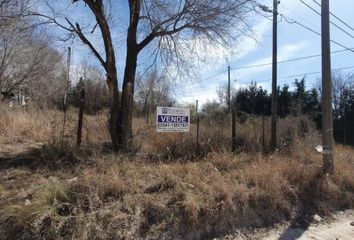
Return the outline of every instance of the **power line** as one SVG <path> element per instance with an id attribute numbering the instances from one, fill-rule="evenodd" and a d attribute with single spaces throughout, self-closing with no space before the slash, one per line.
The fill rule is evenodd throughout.
<path id="1" fill-rule="evenodd" d="M 336 24 L 334 22 L 330 21 L 330 23 L 343 32 L 352 38 L 354 38 L 354 36 L 348 32 L 346 31 Z M 319 12 L 315 9 L 302 0 L 298 0 L 302 3 L 307 7 L 316 13 L 320 16 L 321 16 L 321 13 Z"/>
<path id="2" fill-rule="evenodd" d="M 255 9 L 254 9 L 257 14 L 267 19 L 272 22 L 273 22 L 273 19 L 271 19 L 272 15 L 265 15 L 259 12 Z M 262 10 L 263 11 L 268 12 L 272 12 L 272 10 L 270 10 L 267 6 L 263 5 L 259 5 L 259 6 Z M 283 20 L 281 19 L 276 22 L 280 22 Z"/>
<path id="3" fill-rule="evenodd" d="M 293 19 L 287 17 L 283 14 L 278 11 L 276 12 L 283 18 L 284 18 L 287 23 L 292 24 L 296 24 L 306 29 L 319 36 L 321 36 L 322 35 L 318 32 L 303 24 Z M 332 39 L 330 41 L 335 44 L 339 46 L 348 50 L 349 51 L 354 52 L 354 50 L 353 50 L 338 42 Z M 268 9 L 267 11 L 273 11 L 269 9 L 270 8 L 264 5 L 258 4 L 260 8 Z M 257 11 L 255 12 L 262 16 L 264 15 L 260 14 Z"/>
<path id="4" fill-rule="evenodd" d="M 288 18 L 283 14 L 278 11 L 278 14 L 283 18 L 290 24 L 296 24 L 310 31 L 319 36 L 321 36 L 321 34 L 320 33 L 301 23 L 293 19 L 289 18 Z M 321 56 L 320 54 L 316 55 L 302 57 L 277 62 L 278 64 L 283 63 L 291 62 L 306 59 L 313 58 Z M 330 41 L 335 44 L 345 49 L 337 51 L 331 53 L 336 53 L 345 51 L 349 51 L 354 52 L 354 48 L 350 48 L 332 39 Z M 273 63 L 265 63 L 267 64 L 262 64 L 246 66 L 242 67 L 235 68 L 231 68 L 231 70 L 244 69 L 256 67 L 259 67 L 271 65 Z M 224 69 L 224 71 L 217 73 L 206 78 L 200 82 L 205 81 L 211 79 L 224 73 L 228 71 Z M 309 7 L 314 11 L 321 15 L 321 14 L 307 4 L 301 0 L 300 0 L 302 3 Z M 338 26 L 334 24 L 336 26 L 354 38 L 354 36 L 353 36 L 342 29 Z M 260 7 L 264 7 L 270 11 L 268 7 L 264 5 L 259 5 Z M 261 14 L 256 11 L 258 14 L 268 19 L 267 17 Z M 315 0 L 314 1 L 318 4 Z"/>
<path id="5" fill-rule="evenodd" d="M 277 78 L 279 79 L 285 79 L 298 77 L 312 75 L 321 74 L 322 72 L 323 71 L 319 71 L 315 72 L 310 72 L 298 74 L 283 76 Z M 340 68 L 332 69 L 332 73 L 334 71 L 338 71 L 352 69 L 354 68 L 354 66 L 347 66 L 349 67 L 344 67 Z M 272 80 L 273 79 L 266 79 L 264 80 L 256 81 L 257 83 L 260 82 L 268 82 Z M 245 82 L 247 83 L 243 83 L 246 84 L 251 82 Z"/>
<path id="6" fill-rule="evenodd" d="M 297 61 L 314 58 L 319 57 L 322 55 L 320 54 L 315 54 L 317 55 L 312 55 L 301 57 L 290 59 L 276 62 L 279 64 L 291 62 Z M 260 67 L 271 65 L 273 63 L 263 63 L 265 64 L 260 64 L 244 66 L 240 67 L 231 68 L 231 70 L 235 70 L 244 69 Z M 339 50 L 331 52 L 333 54 L 348 51 L 348 49 L 341 49 L 343 50 Z M 354 51 L 354 48 L 351 48 L 350 51 Z"/>
<path id="7" fill-rule="evenodd" d="M 320 54 L 315 54 L 317 55 L 312 55 L 301 57 L 290 59 L 285 60 L 281 61 L 278 61 L 277 64 L 281 64 L 286 63 L 298 61 L 309 59 L 319 57 L 322 55 Z M 273 64 L 270 61 L 269 63 L 259 64 L 245 66 L 230 68 L 230 70 L 238 70 L 254 68 L 268 66 Z M 344 49 L 340 50 L 332 51 L 331 54 L 334 54 L 343 52 L 348 51 L 347 49 Z M 205 81 L 211 78 L 212 77 L 208 77 L 208 78 L 202 80 L 198 82 L 198 86 L 202 87 L 200 84 L 200 83 Z M 223 71 L 222 73 L 218 73 L 211 76 L 213 77 L 214 75 L 214 77 L 222 74 L 223 73 L 227 72 L 228 71 Z M 349 50 L 354 50 L 354 48 L 353 48 Z"/>
<path id="8" fill-rule="evenodd" d="M 285 7 L 289 13 L 290 13 L 298 18 L 302 20 L 307 24 L 313 27 L 314 29 L 319 30 L 320 30 L 320 28 L 312 22 L 308 20 L 298 13 L 287 7 Z M 284 6 L 283 7 L 284 9 Z"/>
<path id="9" fill-rule="evenodd" d="M 209 76 L 203 80 L 203 81 L 211 79 L 222 74 L 227 72 L 227 70 L 224 70 L 224 71 L 217 73 L 213 75 Z"/>
<path id="10" fill-rule="evenodd" d="M 290 20 L 282 14 L 278 12 L 280 16 L 282 16 L 288 23 L 293 24 L 297 24 L 302 27 L 314 33 L 319 36 L 321 36 L 321 34 L 314 30 L 301 23 L 297 22 L 296 20 L 290 19 Z M 285 60 L 283 61 L 279 61 L 276 63 L 284 63 L 302 60 L 322 56 L 319 54 L 315 55 L 314 55 L 297 58 Z M 266 63 L 264 64 L 250 65 L 248 66 L 232 68 L 230 69 L 233 70 L 244 69 L 258 67 L 266 66 L 271 64 L 273 63 Z M 332 52 L 333 53 L 348 51 L 354 52 L 354 49 L 349 48 L 341 44 L 334 40 L 330 41 L 341 47 L 345 49 Z M 206 78 L 199 82 L 205 81 L 220 75 L 228 71 L 224 69 L 224 71 L 217 73 Z M 300 74 L 298 75 L 293 75 L 286 77 L 279 77 L 282 78 L 287 78 L 301 76 L 304 74 Z M 269 11 L 273 11 L 268 9 L 270 8 L 263 5 L 258 6 L 263 7 Z M 306 75 L 317 74 L 322 72 L 316 72 L 314 73 L 306 73 Z M 259 81 L 257 82 L 269 81 L 268 79 L 266 80 Z M 204 89 L 207 90 L 213 90 L 216 88 L 211 88 L 213 89 Z M 261 14 L 260 15 L 266 18 L 267 17 Z M 302 0 L 300 0 L 300 1 L 304 3 Z M 340 70 L 342 69 L 338 69 L 336 70 Z M 312 9 L 315 11 L 317 10 Z"/>
<path id="11" fill-rule="evenodd" d="M 316 55 L 312 55 L 301 57 L 290 59 L 285 60 L 281 61 L 278 61 L 277 64 L 281 64 L 286 63 L 298 61 L 309 59 L 319 57 L 322 55 L 320 54 L 314 54 Z M 230 68 L 230 70 L 237 70 L 254 68 L 268 66 L 272 64 L 270 61 L 269 63 L 259 64 L 245 66 Z M 213 75 L 212 75 L 198 82 L 198 86 L 203 87 L 199 84 L 216 76 L 218 76 L 228 71 L 226 70 Z M 349 50 L 347 49 L 342 49 L 340 50 L 332 51 L 331 54 L 334 54 L 344 52 Z M 354 48 L 351 48 L 350 51 L 353 51 L 354 49 Z"/>
<path id="12" fill-rule="evenodd" d="M 321 71 L 318 71 L 314 72 L 310 72 L 295 74 L 291 75 L 287 75 L 278 77 L 278 79 L 286 79 L 290 78 L 301 77 L 305 76 L 321 74 L 323 72 Z M 215 91 L 218 89 L 215 86 L 211 88 L 204 88 L 204 90 L 196 90 L 198 91 L 190 90 L 183 93 L 185 94 L 201 93 L 206 92 Z M 270 78 L 269 79 L 265 79 L 256 81 L 255 80 L 244 82 L 239 82 L 239 84 L 246 85 L 244 84 L 259 83 L 269 82 L 273 79 Z M 340 68 L 332 69 L 332 73 L 334 71 L 339 71 L 343 70 L 354 69 L 354 66 L 347 66 L 349 67 L 344 67 Z"/>
<path id="13" fill-rule="evenodd" d="M 297 21 L 293 19 L 288 18 L 282 14 L 279 15 L 282 15 L 286 22 L 290 24 L 296 24 L 310 31 L 319 36 L 320 36 L 322 35 L 318 32 Z M 343 48 L 348 50 L 349 51 L 354 52 L 354 50 L 349 48 L 342 44 L 332 39 L 330 41 L 335 44 Z"/>
<path id="14" fill-rule="evenodd" d="M 316 72 L 310 72 L 298 74 L 282 76 L 278 77 L 278 79 L 285 79 L 299 77 L 303 76 L 314 75 L 321 74 L 322 72 L 323 71 L 318 71 Z M 242 84 L 249 84 L 253 82 L 259 83 L 260 82 L 269 82 L 273 79 L 265 79 L 263 80 L 258 81 L 244 82 L 239 82 Z M 349 67 L 344 67 L 340 68 L 332 69 L 332 71 L 338 71 L 352 69 L 354 68 L 354 66 L 347 66 Z"/>
<path id="15" fill-rule="evenodd" d="M 337 19 L 339 21 L 343 24 L 349 28 L 354 31 L 354 28 L 352 27 L 341 19 L 331 12 L 330 11 L 330 15 Z M 313 0 L 317 5 L 321 7 L 321 4 L 319 3 L 315 0 Z"/>

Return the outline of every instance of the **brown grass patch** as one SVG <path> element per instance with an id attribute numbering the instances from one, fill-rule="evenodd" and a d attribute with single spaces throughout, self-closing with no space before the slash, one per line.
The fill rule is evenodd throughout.
<path id="1" fill-rule="evenodd" d="M 190 134 L 155 134 L 154 126 L 146 126 L 143 120 L 136 121 L 134 126 L 135 140 L 139 147 L 138 154 L 132 155 L 101 153 L 101 142 L 109 138 L 106 128 L 104 115 L 86 116 L 85 145 L 82 151 L 74 151 L 75 133 L 75 111 L 70 109 L 67 134 L 65 141 L 67 147 L 64 155 L 57 150 L 58 142 L 58 131 L 48 123 L 61 116 L 58 112 L 46 111 L 18 116 L 17 112 L 1 114 L 0 135 L 7 139 L 7 145 L 13 142 L 18 143 L 17 138 L 45 142 L 48 149 L 43 150 L 48 162 L 57 162 L 61 165 L 77 160 L 78 164 L 70 164 L 64 168 L 29 168 L 22 166 L 21 170 L 11 167 L 0 170 L 0 238 L 48 239 L 204 239 L 231 232 L 238 228 L 270 225 L 281 221 L 290 219 L 306 205 L 315 208 L 321 215 L 337 209 L 354 207 L 354 155 L 352 149 L 338 146 L 335 158 L 336 170 L 334 175 L 324 179 L 317 178 L 322 156 L 313 149 L 321 143 L 316 132 L 303 118 L 281 120 L 279 124 L 279 152 L 267 155 L 263 154 L 261 123 L 260 119 L 251 119 L 237 126 L 239 153 L 235 154 L 229 152 L 230 133 L 228 123 L 213 128 L 211 123 L 201 122 L 201 143 L 202 154 L 195 154 L 195 124 Z"/>

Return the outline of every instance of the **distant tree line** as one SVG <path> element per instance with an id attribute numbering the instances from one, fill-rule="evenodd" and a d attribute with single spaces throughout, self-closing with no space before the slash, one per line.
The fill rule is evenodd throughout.
<path id="1" fill-rule="evenodd" d="M 284 118 L 288 116 L 310 115 L 316 123 L 318 127 L 320 127 L 321 121 L 321 111 L 319 90 L 313 88 L 310 90 L 306 90 L 304 77 L 302 80 L 295 79 L 294 85 L 294 89 L 290 91 L 290 86 L 286 84 L 282 87 L 278 87 L 278 115 L 280 118 Z M 240 89 L 234 92 L 232 99 L 237 108 L 239 115 L 246 115 L 267 116 L 271 116 L 271 93 L 254 83 L 251 83 L 248 87 Z"/>
<path id="2" fill-rule="evenodd" d="M 333 115 L 334 123 L 333 121 L 334 129 L 334 135 L 336 142 L 342 143 L 348 145 L 354 145 L 354 72 L 346 74 L 339 72 L 337 72 L 332 75 L 333 89 Z"/>
<path id="3" fill-rule="evenodd" d="M 23 95 L 35 102 L 41 108 L 47 105 L 51 105 L 59 102 L 62 95 L 62 85 L 65 84 L 65 70 L 62 59 L 62 55 L 52 46 L 52 42 L 46 31 L 32 18 L 25 17 L 31 2 L 27 0 L 19 1 L 9 0 L 0 2 L 0 91 L 6 93 L 18 96 Z"/>
<path id="4" fill-rule="evenodd" d="M 96 114 L 109 108 L 109 94 L 107 84 L 106 84 L 104 75 L 97 66 L 88 64 L 89 63 L 84 62 L 76 70 L 74 74 L 80 79 L 71 84 L 69 94 L 69 103 L 71 106 L 78 107 L 80 102 L 79 93 L 82 89 L 85 89 L 85 113 L 90 114 Z M 176 100 L 172 97 L 171 84 L 166 78 L 166 76 L 154 69 L 154 70 L 141 74 L 137 78 L 137 84 L 135 92 L 135 99 L 133 104 L 134 108 L 134 114 L 138 117 L 147 117 L 147 118 L 155 112 L 156 106 L 172 106 L 176 104 Z"/>
<path id="5" fill-rule="evenodd" d="M 151 117 L 149 116 L 154 113 L 157 106 L 164 106 L 169 107 L 175 105 L 176 102 L 172 95 L 171 88 L 171 84 L 168 80 L 164 74 L 160 73 L 155 69 L 143 75 L 139 75 L 137 79 L 137 88 L 135 92 L 134 109 L 137 116 L 145 116 L 147 120 Z"/>
<path id="6" fill-rule="evenodd" d="M 109 94 L 107 85 L 105 79 L 104 75 L 98 66 L 83 62 L 80 67 L 78 67 L 74 73 L 78 79 L 75 79 L 75 83 L 70 87 L 69 104 L 77 108 L 80 104 L 80 91 L 84 89 L 85 91 L 85 113 L 90 114 L 96 114 L 104 110 L 109 108 Z"/>
<path id="7" fill-rule="evenodd" d="M 334 131 L 334 137 L 336 142 L 350 145 L 354 145 L 354 74 L 333 73 L 333 109 Z M 321 89 L 316 87 L 306 91 L 305 78 L 299 80 L 295 78 L 294 87 L 291 91 L 290 86 L 286 84 L 278 88 L 278 117 L 283 118 L 291 116 L 298 116 L 307 115 L 315 122 L 318 129 L 321 129 L 321 123 L 322 119 L 321 110 Z M 254 83 L 246 87 L 233 91 L 232 96 L 232 100 L 237 108 L 238 121 L 244 121 L 250 116 L 271 116 L 271 93 Z M 216 106 L 214 102 L 209 104 Z M 208 106 L 204 106 L 204 109 L 208 109 Z M 223 93 L 218 93 L 222 97 Z M 215 116 L 215 106 L 213 111 Z"/>

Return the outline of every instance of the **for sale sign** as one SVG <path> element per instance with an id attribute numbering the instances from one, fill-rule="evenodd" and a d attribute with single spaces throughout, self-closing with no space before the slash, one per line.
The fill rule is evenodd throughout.
<path id="1" fill-rule="evenodd" d="M 157 132 L 189 132 L 190 124 L 190 109 L 188 108 L 181 108 L 163 107 L 159 107 L 158 105 L 157 109 L 156 124 L 156 128 Z"/>

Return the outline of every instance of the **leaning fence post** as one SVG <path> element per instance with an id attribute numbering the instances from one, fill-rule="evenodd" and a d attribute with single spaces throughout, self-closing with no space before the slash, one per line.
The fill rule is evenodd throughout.
<path id="1" fill-rule="evenodd" d="M 199 114 L 197 114 L 197 152 L 198 156 L 200 152 L 199 143 L 199 129 L 200 121 Z"/>
<path id="2" fill-rule="evenodd" d="M 232 104 L 232 152 L 235 152 L 236 150 L 236 111 L 235 106 L 236 108 L 234 101 Z"/>
<path id="3" fill-rule="evenodd" d="M 197 137 L 196 141 L 197 149 L 197 153 L 199 156 L 199 121 L 198 106 L 198 100 L 196 100 L 196 110 L 195 108 L 196 112 L 196 116 L 197 130 L 197 134 L 196 139 Z"/>
<path id="4" fill-rule="evenodd" d="M 77 148 L 80 148 L 81 144 L 82 135 L 83 119 L 83 115 L 85 104 L 85 91 L 84 87 L 83 87 L 80 92 L 79 110 L 78 126 L 77 135 Z"/>

